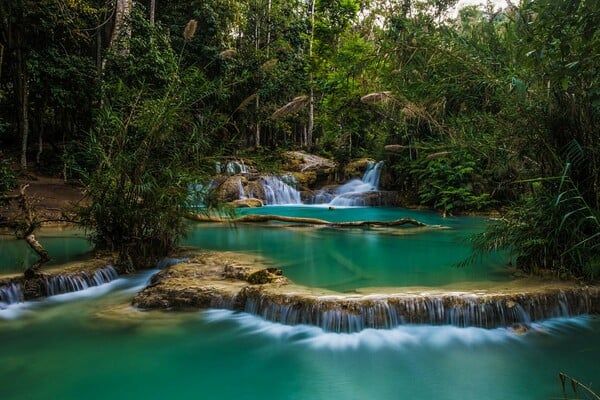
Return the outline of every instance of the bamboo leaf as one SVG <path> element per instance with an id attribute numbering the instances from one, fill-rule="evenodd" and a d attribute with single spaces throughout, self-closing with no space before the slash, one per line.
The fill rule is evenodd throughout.
<path id="1" fill-rule="evenodd" d="M 564 224 L 567 219 L 572 215 L 578 213 L 576 212 L 582 211 L 587 209 L 588 208 L 584 206 L 572 211 L 571 211 L 564 215 L 559 226 L 558 230 L 560 230 Z"/>

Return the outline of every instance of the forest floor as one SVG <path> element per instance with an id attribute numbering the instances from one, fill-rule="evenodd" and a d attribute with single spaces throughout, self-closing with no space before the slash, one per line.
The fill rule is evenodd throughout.
<path id="1" fill-rule="evenodd" d="M 29 185 L 25 191 L 27 197 L 37 218 L 45 224 L 53 224 L 65 222 L 76 206 L 81 206 L 87 203 L 84 188 L 76 183 L 66 182 L 60 178 L 51 177 L 40 175 L 30 175 L 26 177 L 18 179 L 18 188 L 6 194 L 9 195 L 18 195 L 20 186 Z M 0 223 L 18 215 L 21 211 L 17 201 L 13 200 L 6 204 L 0 204 Z"/>

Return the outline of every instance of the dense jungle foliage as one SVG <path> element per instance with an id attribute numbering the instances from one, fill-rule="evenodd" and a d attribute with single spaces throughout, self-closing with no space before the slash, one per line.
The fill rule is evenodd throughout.
<path id="1" fill-rule="evenodd" d="M 250 0 L 135 1 L 127 0 L 16 0 L 0 3 L 0 192 L 15 185 L 11 165 L 19 165 L 21 174 L 32 168 L 85 182 L 93 201 L 82 213 L 83 220 L 94 232 L 95 244 L 119 252 L 125 267 L 135 267 L 173 247 L 184 228 L 180 220 L 190 199 L 188 186 L 210 172 L 219 157 L 262 157 L 284 149 L 303 148 L 332 157 L 341 164 L 361 155 L 385 160 L 395 179 L 387 188 L 412 193 L 417 202 L 447 214 L 496 208 L 504 211 L 475 242 L 477 250 L 510 249 L 518 266 L 527 271 L 551 270 L 590 278 L 600 273 L 600 83 L 600 4 L 597 0 L 504 2 L 452 11 L 457 0 Z"/>

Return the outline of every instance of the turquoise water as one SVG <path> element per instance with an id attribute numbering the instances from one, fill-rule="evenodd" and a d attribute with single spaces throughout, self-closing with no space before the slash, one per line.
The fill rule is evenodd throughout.
<path id="1" fill-rule="evenodd" d="M 315 327 L 278 325 L 247 314 L 218 310 L 184 313 L 138 312 L 127 307 L 135 293 L 145 286 L 153 270 L 81 292 L 10 306 L 0 311 L 0 398 L 13 400 L 30 399 L 283 399 L 298 400 L 343 399 L 387 400 L 398 399 L 522 400 L 562 398 L 557 373 L 563 371 L 586 383 L 600 384 L 600 319 L 592 317 L 552 320 L 536 325 L 523 336 L 506 329 L 461 328 L 449 326 L 403 326 L 390 330 L 367 330 L 353 334 L 326 333 Z M 194 230 L 187 240 L 204 248 L 251 251 L 267 256 L 297 282 L 346 290 L 356 287 L 414 282 L 418 285 L 507 278 L 493 262 L 462 271 L 449 265 L 469 248 L 462 242 L 465 235 L 480 228 L 481 218 L 442 219 L 434 214 L 381 209 L 336 209 L 333 215 L 326 209 L 268 207 L 259 211 L 312 216 L 328 219 L 394 219 L 406 216 L 451 227 L 447 230 L 409 235 L 391 234 L 374 230 L 354 230 L 266 228 L 239 226 L 234 229 L 212 226 Z M 74 255 L 64 250 L 66 258 Z M 4 250 L 0 256 L 7 263 Z"/>
<path id="2" fill-rule="evenodd" d="M 197 398 L 220 399 L 282 399 L 305 400 L 336 399 L 395 400 L 400 398 L 423 399 L 523 400 L 561 398 L 557 372 L 564 371 L 587 383 L 600 381 L 597 361 L 600 355 L 600 320 L 587 317 L 544 322 L 525 335 L 517 335 L 506 329 L 459 328 L 447 326 L 406 326 L 391 330 L 368 330 L 355 334 L 333 334 L 311 327 L 273 324 L 243 313 L 215 310 L 182 314 L 145 313 L 137 316 L 114 314 L 114 306 L 133 295 L 132 287 L 140 287 L 148 274 L 134 282 L 134 278 L 121 279 L 87 295 L 95 298 L 69 297 L 24 305 L 8 314 L 12 319 L 0 320 L 0 373 L 3 399 L 186 399 Z"/>
<path id="3" fill-rule="evenodd" d="M 48 252 L 52 259 L 49 266 L 62 264 L 83 257 L 85 253 L 91 250 L 91 245 L 82 232 L 69 228 L 65 229 L 57 228 L 44 228 L 36 232 L 36 237 Z M 19 272 L 23 271 L 37 261 L 39 257 L 29 247 L 24 240 L 16 240 L 13 235 L 4 234 L 0 234 L 0 274 L 4 273 Z"/>
<path id="4" fill-rule="evenodd" d="M 347 208 L 331 211 L 324 207 L 306 207 L 274 206 L 259 209 L 241 210 L 241 214 L 279 214 L 291 216 L 320 218 L 334 222 L 362 220 L 374 220 L 389 221 L 406 217 L 413 218 L 432 225 L 442 225 L 449 229 L 424 230 L 410 226 L 374 229 L 283 228 L 281 223 L 273 223 L 270 227 L 242 224 L 235 226 L 197 224 L 183 243 L 208 249 L 253 252 L 267 257 L 291 279 L 296 283 L 341 291 L 349 291 L 362 287 L 399 286 L 438 286 L 461 282 L 494 281 L 505 281 L 510 279 L 505 267 L 507 259 L 499 255 L 487 257 L 472 265 L 458 269 L 455 264 L 466 258 L 472 250 L 466 240 L 468 235 L 481 229 L 483 222 L 482 218 L 441 218 L 439 214 L 398 209 L 372 208 Z"/>

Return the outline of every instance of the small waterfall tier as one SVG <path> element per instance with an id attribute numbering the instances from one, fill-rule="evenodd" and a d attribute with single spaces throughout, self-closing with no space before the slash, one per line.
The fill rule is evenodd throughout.
<path id="1" fill-rule="evenodd" d="M 261 178 L 266 205 L 279 205 L 302 204 L 299 191 L 295 189 L 296 181 L 293 176 L 285 176 L 281 177 L 271 176 L 265 176 Z"/>
<path id="2" fill-rule="evenodd" d="M 227 161 L 224 166 L 219 162 L 215 162 L 215 170 L 217 174 L 225 174 L 230 175 L 241 174 L 245 174 L 249 173 L 249 169 L 242 160 L 238 161 Z"/>
<path id="3" fill-rule="evenodd" d="M 26 280 L 22 277 L 0 279 L 0 309 L 8 305 L 25 301 L 37 298 L 79 291 L 92 287 L 101 285 L 112 281 L 118 277 L 118 273 L 113 266 L 109 265 L 102 268 L 92 268 L 85 270 L 40 274 L 33 278 Z"/>
<path id="4" fill-rule="evenodd" d="M 24 298 L 21 284 L 18 282 L 10 282 L 5 285 L 0 286 L 0 309 L 10 304 L 18 303 L 24 301 Z"/>
<path id="5" fill-rule="evenodd" d="M 273 322 L 291 325 L 305 324 L 319 327 L 326 331 L 345 333 L 357 332 L 366 329 L 388 329 L 407 324 L 450 325 L 461 327 L 491 328 L 521 326 L 552 318 L 600 313 L 600 286 L 580 286 L 558 282 L 553 284 L 547 283 L 538 286 L 529 282 L 518 288 L 480 291 L 451 292 L 397 288 L 397 292 L 390 294 L 352 295 L 325 291 L 294 285 L 275 268 L 260 268 L 259 259 L 232 253 L 203 254 L 200 260 L 190 255 L 190 260 L 159 272 L 151 280 L 152 284 L 134 297 L 133 304 L 139 308 L 154 309 L 222 308 L 246 312 Z"/>
<path id="6" fill-rule="evenodd" d="M 118 277 L 116 269 L 110 265 L 99 269 L 92 273 L 86 271 L 82 271 L 77 273 L 67 274 L 45 275 L 44 278 L 44 284 L 47 296 L 50 296 L 78 291 L 110 282 Z"/>
<path id="7" fill-rule="evenodd" d="M 535 322 L 558 317 L 568 317 L 590 313 L 593 308 L 592 301 L 598 301 L 598 291 L 592 294 L 585 290 L 558 290 L 518 295 L 477 295 L 468 293 L 431 295 L 410 295 L 366 296 L 358 298 L 338 296 L 309 297 L 311 296 L 255 294 L 248 296 L 245 305 L 244 311 L 261 317 L 267 320 L 288 325 L 303 324 L 317 326 L 326 331 L 345 333 L 358 332 L 365 329 L 388 329 L 407 324 L 451 325 L 461 327 L 477 327 L 488 328 L 507 327 Z"/>
<path id="8" fill-rule="evenodd" d="M 313 200 L 314 204 L 328 204 L 332 206 L 362 206 L 366 205 L 365 198 L 367 194 L 378 190 L 383 160 L 376 163 L 369 163 L 366 171 L 361 179 L 353 179 L 338 188 L 332 193 L 323 190 L 316 194 Z"/>

